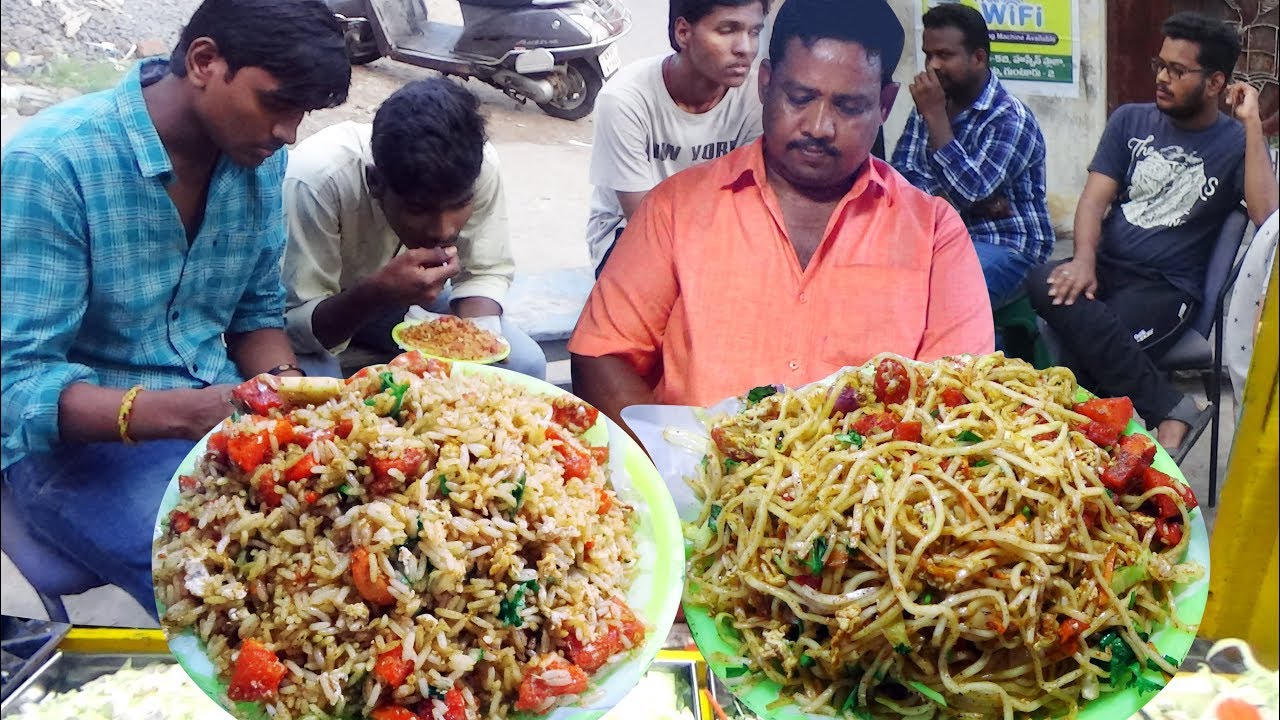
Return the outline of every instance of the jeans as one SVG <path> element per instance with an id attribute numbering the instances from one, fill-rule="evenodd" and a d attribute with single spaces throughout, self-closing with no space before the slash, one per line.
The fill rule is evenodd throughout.
<path id="1" fill-rule="evenodd" d="M 1022 293 L 1027 273 L 1033 263 L 1026 255 L 1015 249 L 975 240 L 973 244 L 978 256 L 986 284 L 992 309 L 996 310 L 1015 299 Z"/>
<path id="2" fill-rule="evenodd" d="M 25 517 L 31 533 L 37 539 L 57 549 L 109 583 L 123 588 L 154 618 L 158 619 L 152 580 L 152 537 L 161 501 L 174 473 L 196 443 L 185 440 L 148 441 L 134 446 L 112 443 L 64 444 L 47 453 L 28 455 L 9 467 L 4 474 L 14 502 Z"/>
<path id="3" fill-rule="evenodd" d="M 1194 314 L 1195 304 L 1186 293 L 1161 279 L 1138 277 L 1100 262 L 1095 269 L 1099 288 L 1093 301 L 1081 294 L 1072 305 L 1053 305 L 1049 295 L 1047 279 L 1058 263 L 1041 265 L 1029 273 L 1027 283 L 1029 297 L 1038 314 L 1053 328 L 1064 346 L 1059 362 L 1074 371 L 1080 385 L 1101 396 L 1129 396 L 1137 413 L 1151 428 L 1169 417 L 1184 398 L 1154 363 L 1173 346 Z"/>
<path id="4" fill-rule="evenodd" d="M 546 378 L 546 357 L 541 347 L 520 328 L 503 316 L 500 320 L 502 333 L 512 349 L 506 359 L 493 365 L 542 380 Z M 383 312 L 371 319 L 354 334 L 351 345 L 385 356 L 385 362 L 403 352 L 391 338 L 391 330 L 404 319 L 408 307 L 398 307 Z M 342 377 L 342 370 L 337 359 L 326 353 L 298 355 L 300 367 L 310 376 Z M 444 293 L 426 310 L 439 314 L 452 314 L 449 294 Z"/>

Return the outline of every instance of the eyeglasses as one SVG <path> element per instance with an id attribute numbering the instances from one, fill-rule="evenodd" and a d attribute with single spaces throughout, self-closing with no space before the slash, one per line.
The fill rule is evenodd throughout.
<path id="1" fill-rule="evenodd" d="M 1167 72 L 1171 80 L 1176 81 L 1180 80 L 1185 74 L 1192 73 L 1204 73 L 1208 70 L 1204 68 L 1185 68 L 1181 66 L 1168 64 L 1158 57 L 1152 57 L 1150 66 L 1153 73 L 1158 76 L 1162 70 Z"/>

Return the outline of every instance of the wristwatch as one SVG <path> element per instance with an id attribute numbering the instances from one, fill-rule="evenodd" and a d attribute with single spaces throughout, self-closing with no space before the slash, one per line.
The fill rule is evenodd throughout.
<path id="1" fill-rule="evenodd" d="M 274 375 L 277 376 L 284 372 L 291 371 L 296 372 L 303 376 L 306 376 L 306 372 L 296 365 L 292 364 L 282 364 L 266 371 L 266 374 Z"/>

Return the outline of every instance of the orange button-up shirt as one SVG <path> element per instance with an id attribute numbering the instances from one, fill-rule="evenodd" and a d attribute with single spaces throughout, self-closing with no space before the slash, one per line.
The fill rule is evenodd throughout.
<path id="1" fill-rule="evenodd" d="M 860 365 L 884 350 L 925 361 L 961 353 L 990 353 L 994 346 L 993 320 L 984 278 L 969 236 L 959 215 L 944 201 L 917 190 L 887 164 L 873 158 L 835 209 L 809 265 L 802 268 L 788 235 L 776 194 L 767 183 L 760 140 L 721 158 L 678 173 L 651 191 L 621 236 L 591 294 L 567 348 L 573 353 L 589 357 L 618 356 L 649 382 L 659 403 L 707 406 L 762 384 L 781 383 L 794 387 L 822 378 L 845 366 Z"/>

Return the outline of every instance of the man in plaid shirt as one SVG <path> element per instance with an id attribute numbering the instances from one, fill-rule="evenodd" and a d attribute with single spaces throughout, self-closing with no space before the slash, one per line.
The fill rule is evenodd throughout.
<path id="1" fill-rule="evenodd" d="M 982 266 L 992 307 L 998 308 L 1019 296 L 1028 269 L 1049 259 L 1055 238 L 1047 210 L 1045 180 L 1045 141 L 1032 112 L 1003 88 L 988 66 L 989 38 L 986 22 L 978 11 L 956 3 L 930 9 L 924 16 L 923 46 L 927 67 L 909 86 L 916 105 L 893 155 L 892 165 L 916 187 L 947 199 L 957 208 L 969 231 Z"/>

